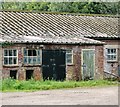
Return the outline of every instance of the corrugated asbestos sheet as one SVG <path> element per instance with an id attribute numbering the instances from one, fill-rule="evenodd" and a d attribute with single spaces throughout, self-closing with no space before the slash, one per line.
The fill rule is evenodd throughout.
<path id="1" fill-rule="evenodd" d="M 42 37 L 38 36 L 15 36 L 17 37 L 11 36 L 13 37 L 7 36 L 3 36 L 5 37 L 1 37 L 5 39 L 0 39 L 0 42 L 6 42 L 21 43 L 27 43 L 25 42 L 34 43 L 41 43 L 56 44 L 80 44 L 78 45 L 83 44 L 104 44 L 104 42 L 102 42 L 95 40 L 83 37 L 78 37 L 80 38 L 76 37 L 70 37 L 72 38 L 68 37 L 57 37 L 59 36 L 52 37 L 42 36 L 44 37 L 40 36 Z"/>
<path id="2" fill-rule="evenodd" d="M 86 16 L 70 15 L 52 14 L 42 13 L 22 12 L 15 12 L 1 11 L 0 14 L 1 18 L 0 19 L 0 35 L 2 35 L 2 37 L 0 40 L 1 41 L 21 41 L 26 42 L 26 41 L 30 42 L 34 42 L 61 43 L 74 43 L 72 44 L 79 43 L 99 43 L 97 44 L 101 43 L 101 42 L 85 38 L 82 37 L 100 37 L 115 38 L 119 38 L 118 33 L 118 17 L 110 17 L 90 16 Z"/>

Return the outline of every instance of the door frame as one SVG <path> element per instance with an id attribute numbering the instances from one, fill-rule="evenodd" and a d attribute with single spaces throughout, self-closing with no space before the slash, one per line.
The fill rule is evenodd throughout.
<path id="1" fill-rule="evenodd" d="M 43 56 L 44 52 L 43 54 L 44 50 L 47 51 L 55 52 L 56 51 L 61 52 L 59 51 L 65 52 L 63 51 L 67 52 L 66 51 L 65 49 L 42 49 L 42 65 L 43 67 Z M 65 56 L 65 61 L 64 59 L 65 63 L 65 68 L 64 66 L 65 72 L 65 81 L 66 79 L 66 52 L 64 58 Z M 43 72 L 43 68 L 42 67 L 42 72 Z"/>
<path id="2" fill-rule="evenodd" d="M 95 52 L 95 50 L 96 49 L 81 49 L 81 68 L 82 80 L 83 78 L 83 66 L 82 68 L 83 62 L 82 64 L 83 60 L 83 51 L 87 51 L 91 50 Z M 94 64 L 94 72 L 93 79 L 95 76 L 95 53 L 94 54 L 94 58 L 93 56 Z"/>

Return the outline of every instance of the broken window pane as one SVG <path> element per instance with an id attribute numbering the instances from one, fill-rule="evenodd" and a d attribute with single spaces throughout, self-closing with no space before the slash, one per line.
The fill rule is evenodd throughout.
<path id="1" fill-rule="evenodd" d="M 28 50 L 24 49 L 24 63 L 33 64 L 39 64 L 41 62 L 37 62 L 40 60 L 40 50 L 34 50 L 36 49 L 30 50 Z M 38 58 L 39 56 L 39 60 Z M 28 62 L 27 60 L 28 58 Z M 28 53 L 28 54 L 27 55 L 27 53 Z"/>
<path id="2" fill-rule="evenodd" d="M 37 50 L 33 50 L 33 56 L 37 56 L 36 51 Z"/>
<path id="3" fill-rule="evenodd" d="M 36 51 L 37 50 L 28 50 L 28 56 L 37 56 Z"/>
<path id="4" fill-rule="evenodd" d="M 28 50 L 28 56 L 32 56 L 32 50 Z"/>

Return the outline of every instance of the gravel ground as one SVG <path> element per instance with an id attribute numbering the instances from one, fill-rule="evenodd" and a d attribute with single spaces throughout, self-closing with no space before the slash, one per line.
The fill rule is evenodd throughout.
<path id="1" fill-rule="evenodd" d="M 45 91 L 27 92 L 12 92 L 2 93 L 2 105 L 118 105 L 118 88 L 117 86 L 113 86 L 111 87 L 87 88 L 76 88 L 68 89 L 50 90 Z"/>

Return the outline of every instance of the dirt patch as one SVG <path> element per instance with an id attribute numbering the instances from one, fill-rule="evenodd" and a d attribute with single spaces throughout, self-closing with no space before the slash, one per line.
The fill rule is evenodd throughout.
<path id="1" fill-rule="evenodd" d="M 118 105 L 118 87 L 116 86 L 111 86 L 113 87 L 91 88 L 76 88 L 68 89 L 50 90 L 45 91 L 27 92 L 12 92 L 2 93 L 2 104 L 5 105 Z"/>

